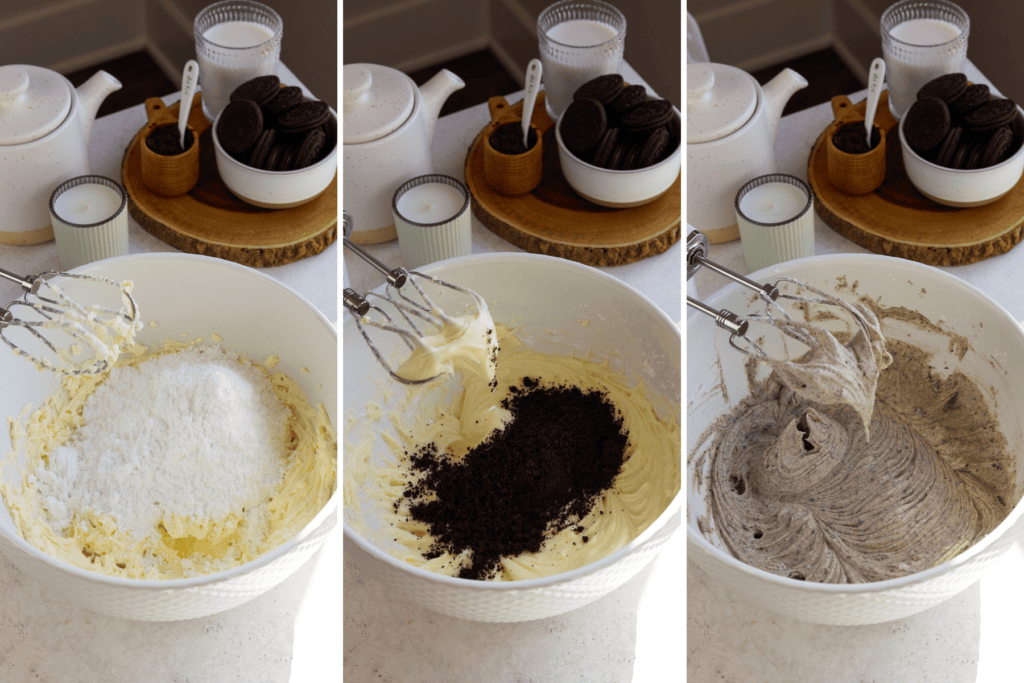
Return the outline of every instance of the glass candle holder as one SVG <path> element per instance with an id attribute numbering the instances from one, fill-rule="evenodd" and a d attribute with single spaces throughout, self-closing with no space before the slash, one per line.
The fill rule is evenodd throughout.
<path id="1" fill-rule="evenodd" d="M 969 17 L 961 7 L 944 0 L 903 0 L 887 8 L 881 18 L 882 51 L 886 66 L 886 79 L 888 86 L 890 111 L 899 120 L 914 102 L 918 91 L 926 83 L 940 75 L 962 71 L 966 58 L 970 25 Z"/>
<path id="2" fill-rule="evenodd" d="M 258 76 L 275 74 L 279 60 L 283 33 L 283 21 L 276 11 L 266 5 L 248 0 L 226 0 L 209 6 L 199 12 L 194 21 L 194 32 L 204 115 L 212 122 L 229 101 L 230 94 L 239 85 Z"/>
<path id="3" fill-rule="evenodd" d="M 735 208 L 743 251 L 749 272 L 789 260 L 815 255 L 814 234 L 813 192 L 808 184 L 792 175 L 784 174 L 769 174 L 755 178 L 743 185 L 737 194 Z"/>
<path id="4" fill-rule="evenodd" d="M 119 183 L 103 176 L 87 175 L 71 179 L 58 186 L 51 195 L 49 206 L 59 260 L 62 270 L 68 270 L 94 261 L 129 254 L 128 233 L 127 194 Z"/>
<path id="5" fill-rule="evenodd" d="M 393 214 L 401 252 L 407 269 L 411 270 L 432 262 L 472 253 L 471 235 L 470 194 L 465 184 L 450 176 L 439 174 L 417 176 L 402 185 L 395 192 L 392 203 Z"/>
<path id="6" fill-rule="evenodd" d="M 545 8 L 538 17 L 537 29 L 547 112 L 555 122 L 572 101 L 573 94 L 581 85 L 598 76 L 618 72 L 623 58 L 626 32 L 626 20 L 622 12 L 610 4 L 596 0 L 563 0 Z"/>

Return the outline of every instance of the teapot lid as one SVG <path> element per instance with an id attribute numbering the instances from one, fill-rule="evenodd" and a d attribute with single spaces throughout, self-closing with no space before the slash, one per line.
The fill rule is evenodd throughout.
<path id="1" fill-rule="evenodd" d="M 385 137 L 400 127 L 411 116 L 415 103 L 415 86 L 412 80 L 400 71 L 384 66 L 368 64 L 344 64 L 343 79 L 344 96 L 343 107 L 343 122 L 344 144 L 355 144 L 368 142 Z"/>
<path id="2" fill-rule="evenodd" d="M 687 65 L 687 143 L 699 143 L 713 141 L 727 136 L 739 129 L 751 118 L 756 108 L 758 99 L 756 83 L 750 75 L 740 69 L 727 65 L 707 63 L 692 63 Z"/>
<path id="3" fill-rule="evenodd" d="M 25 65 L 0 65 L 0 145 L 18 145 L 44 137 L 63 123 L 71 110 L 72 102 L 71 88 L 65 78 L 53 71 L 40 67 Z"/>

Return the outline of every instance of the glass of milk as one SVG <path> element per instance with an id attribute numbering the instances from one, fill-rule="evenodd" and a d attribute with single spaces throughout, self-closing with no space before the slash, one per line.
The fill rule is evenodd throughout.
<path id="1" fill-rule="evenodd" d="M 612 5 L 598 1 L 563 0 L 543 9 L 538 19 L 538 35 L 547 113 L 556 120 L 571 102 L 573 94 L 581 85 L 597 76 L 618 72 L 623 58 L 626 29 L 625 16 Z"/>
<path id="2" fill-rule="evenodd" d="M 228 103 L 231 92 L 239 85 L 257 76 L 274 74 L 280 57 L 283 23 L 277 12 L 265 5 L 247 0 L 228 0 L 205 7 L 195 18 L 194 30 L 203 111 L 208 120 L 212 121 Z"/>
<path id="3" fill-rule="evenodd" d="M 941 0 L 922 1 L 916 0 L 904 0 L 889 7 L 881 16 L 881 31 L 883 55 L 886 63 L 886 78 L 888 85 L 890 110 L 898 120 L 915 101 L 918 90 L 929 81 L 943 74 L 961 72 L 965 63 L 968 43 L 969 19 L 965 11 L 955 4 Z"/>

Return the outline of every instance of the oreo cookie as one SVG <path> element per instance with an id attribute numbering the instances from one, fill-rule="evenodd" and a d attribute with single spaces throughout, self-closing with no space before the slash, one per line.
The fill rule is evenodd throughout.
<path id="1" fill-rule="evenodd" d="M 663 127 L 652 131 L 644 143 L 638 156 L 637 167 L 642 168 L 653 165 L 661 160 L 662 156 L 667 149 L 670 137 L 668 130 Z"/>
<path id="2" fill-rule="evenodd" d="M 957 112 L 963 114 L 980 106 L 989 100 L 990 96 L 990 90 L 987 84 L 972 84 L 965 89 L 962 94 L 952 101 L 951 108 Z"/>
<path id="3" fill-rule="evenodd" d="M 303 168 L 312 164 L 315 159 L 317 159 L 324 146 L 326 139 L 326 135 L 321 127 L 308 132 L 301 144 L 297 146 L 294 164 L 294 168 Z"/>
<path id="4" fill-rule="evenodd" d="M 966 75 L 960 72 L 943 74 L 930 81 L 920 88 L 915 98 L 919 99 L 934 98 L 942 100 L 948 104 L 961 95 L 968 86 L 968 81 Z"/>
<path id="5" fill-rule="evenodd" d="M 621 92 L 612 100 L 606 104 L 606 108 L 611 112 L 615 114 L 621 114 L 639 105 L 647 100 L 647 93 L 645 87 L 638 85 L 631 85 L 623 88 Z"/>
<path id="6" fill-rule="evenodd" d="M 278 116 L 300 104 L 304 98 L 301 88 L 294 86 L 287 86 L 283 88 L 279 88 L 277 92 L 266 104 L 262 105 L 264 112 L 273 116 Z"/>
<path id="7" fill-rule="evenodd" d="M 670 103 L 665 100 L 648 100 L 625 112 L 621 115 L 620 119 L 626 130 L 633 132 L 647 131 L 667 124 L 671 119 L 673 111 Z"/>
<path id="8" fill-rule="evenodd" d="M 623 143 L 616 143 L 609 157 L 606 168 L 610 170 L 619 170 L 621 166 L 624 157 L 627 150 L 627 145 Z"/>
<path id="9" fill-rule="evenodd" d="M 606 74 L 594 78 L 581 85 L 574 93 L 573 100 L 592 99 L 607 104 L 618 96 L 625 86 L 621 74 Z"/>
<path id="10" fill-rule="evenodd" d="M 976 131 L 992 130 L 1008 124 L 1013 119 L 1017 112 L 1015 103 L 1007 99 L 991 99 L 964 115 L 964 122 L 972 129 Z"/>
<path id="11" fill-rule="evenodd" d="M 264 168 L 264 163 L 272 146 L 275 141 L 276 133 L 275 129 L 269 128 L 264 129 L 259 139 L 252 149 L 251 154 L 247 163 L 251 167 L 260 169 Z"/>
<path id="12" fill-rule="evenodd" d="M 1013 139 L 1013 134 L 1009 126 L 1003 126 L 993 131 L 981 157 L 980 163 L 980 167 L 987 167 L 996 165 L 1000 163 L 1010 156 L 1010 152 Z"/>
<path id="13" fill-rule="evenodd" d="M 950 127 L 950 129 L 940 145 L 934 157 L 933 162 L 940 166 L 949 167 L 952 159 L 958 147 L 963 134 L 963 127 Z"/>
<path id="14" fill-rule="evenodd" d="M 937 98 L 928 97 L 916 100 L 906 113 L 903 125 L 903 132 L 907 142 L 913 150 L 920 154 L 924 155 L 938 146 L 950 129 L 951 120 L 949 111 L 944 101 Z"/>
<path id="15" fill-rule="evenodd" d="M 229 96 L 229 101 L 250 100 L 261 106 L 267 103 L 274 98 L 280 85 L 280 79 L 275 74 L 256 77 L 239 85 Z"/>
<path id="16" fill-rule="evenodd" d="M 229 154 L 236 157 L 250 149 L 256 142 L 263 130 L 263 117 L 262 112 L 258 105 L 252 100 L 237 100 L 228 104 L 221 112 L 217 129 L 217 135 L 221 145 Z"/>
<path id="17" fill-rule="evenodd" d="M 605 132 L 597 146 L 591 161 L 592 165 L 600 167 L 606 167 L 612 151 L 616 144 L 619 133 L 619 128 L 608 128 Z"/>
<path id="18" fill-rule="evenodd" d="M 600 101 L 592 99 L 579 99 L 572 102 L 563 113 L 560 122 L 560 133 L 566 148 L 574 154 L 580 157 L 599 143 L 606 130 L 607 124 L 607 116 L 605 110 Z"/>
<path id="19" fill-rule="evenodd" d="M 320 126 L 325 123 L 330 116 L 330 111 L 326 103 L 319 101 L 307 101 L 299 104 L 277 117 L 277 125 L 283 131 L 294 133 L 304 132 Z"/>

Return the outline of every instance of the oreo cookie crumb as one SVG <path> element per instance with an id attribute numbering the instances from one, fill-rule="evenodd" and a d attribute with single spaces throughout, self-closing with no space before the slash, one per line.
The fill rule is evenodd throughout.
<path id="1" fill-rule="evenodd" d="M 862 121 L 841 126 L 832 137 L 833 143 L 841 151 L 851 154 L 863 154 L 878 146 L 881 140 L 880 129 L 876 126 L 872 127 L 871 145 L 868 147 L 866 132 Z"/>
<path id="2" fill-rule="evenodd" d="M 522 128 L 520 123 L 510 123 L 499 126 L 489 137 L 490 144 L 495 150 L 503 154 L 513 155 L 522 154 L 535 146 L 537 141 L 536 130 L 531 126 L 529 133 L 529 147 L 525 147 L 523 143 Z"/>
<path id="3" fill-rule="evenodd" d="M 145 142 L 148 148 L 158 154 L 166 156 L 175 156 L 183 153 L 193 145 L 194 137 L 191 129 L 186 128 L 185 135 L 185 148 L 180 145 L 180 135 L 177 124 L 164 124 L 157 127 L 147 135 Z"/>
<path id="4" fill-rule="evenodd" d="M 457 573 L 460 578 L 484 580 L 496 575 L 501 558 L 539 551 L 546 539 L 566 528 L 576 528 L 613 483 L 627 457 L 628 438 L 617 410 L 604 394 L 567 386 L 538 386 L 538 380 L 524 377 L 522 388 L 515 389 L 502 404 L 512 415 L 510 423 L 456 463 L 430 443 L 411 454 L 411 467 L 420 477 L 407 487 L 395 507 L 407 500 L 411 518 L 426 524 L 435 541 L 426 555 L 429 560 L 446 552 L 456 555 L 470 549 L 472 560 Z"/>

